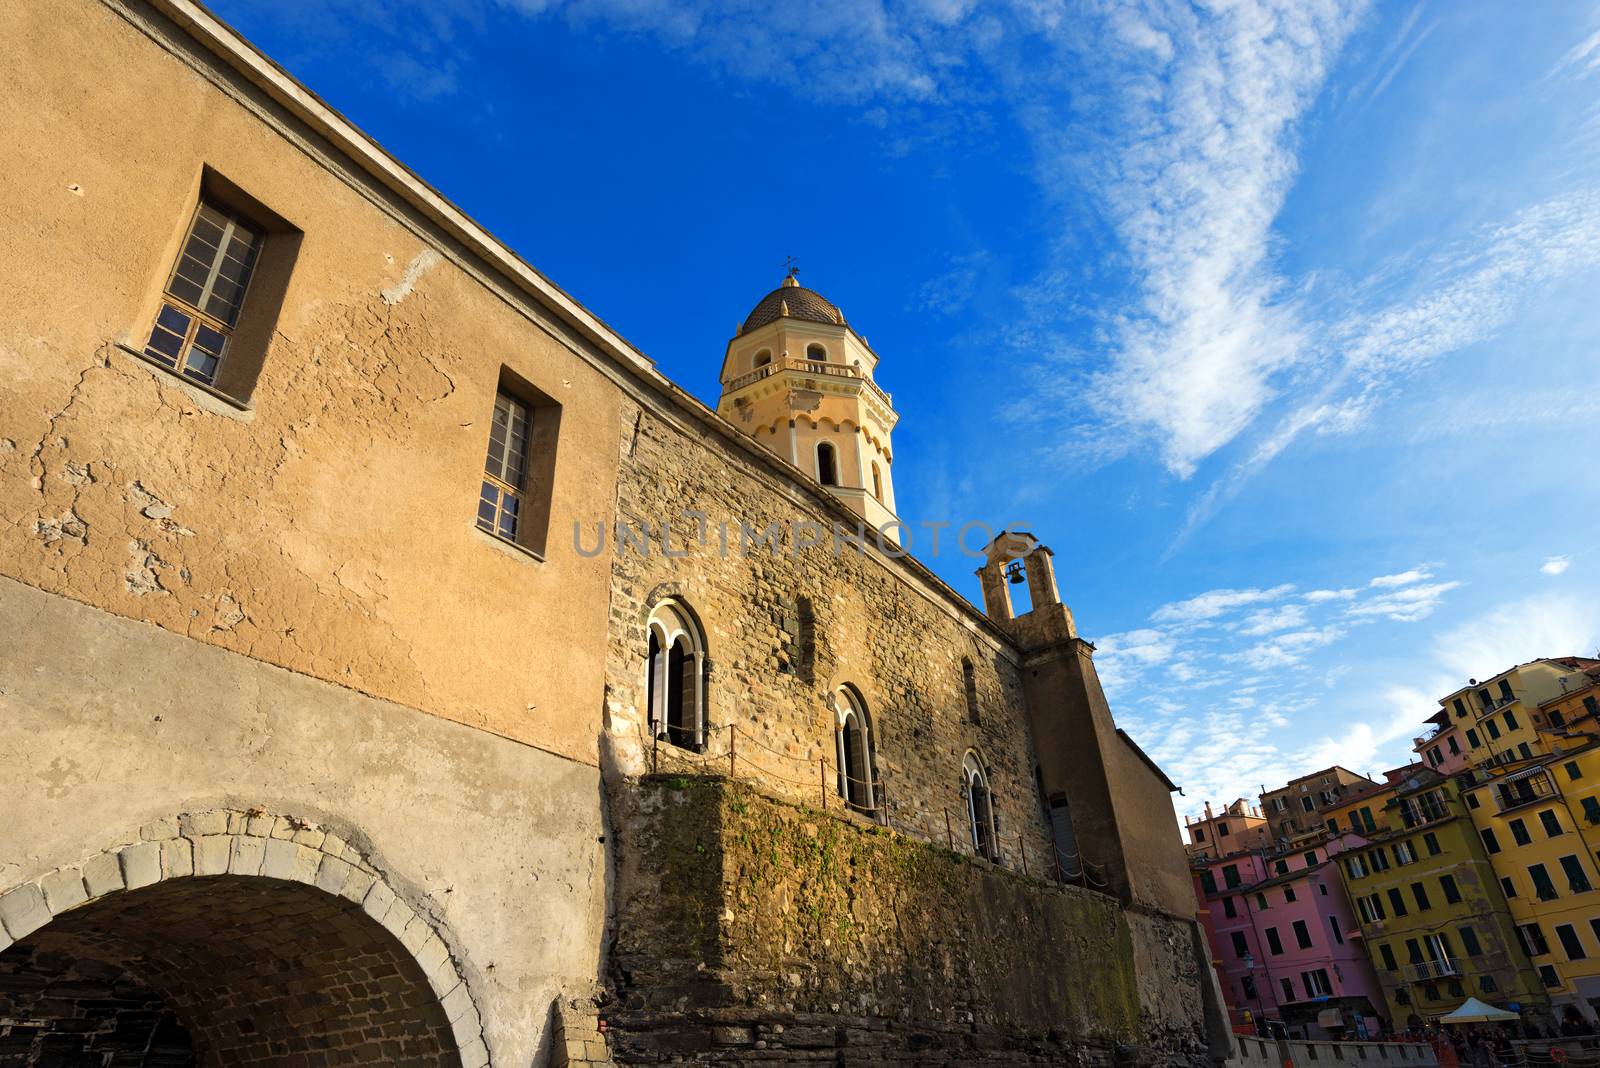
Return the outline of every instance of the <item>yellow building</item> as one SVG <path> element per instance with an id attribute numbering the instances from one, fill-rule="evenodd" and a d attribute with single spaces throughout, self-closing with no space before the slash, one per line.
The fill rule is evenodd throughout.
<path id="1" fill-rule="evenodd" d="M 1458 796 L 1456 782 L 1429 769 L 1413 766 L 1406 775 L 1370 800 L 1388 794 L 1364 846 L 1352 846 L 1338 857 L 1341 876 L 1354 907 L 1361 934 L 1383 990 L 1390 1019 L 1397 1028 L 1419 1023 L 1455 1009 L 1470 995 L 1503 1008 L 1516 1005 L 1526 1019 L 1547 1023 L 1548 997 L 1518 940 L 1493 866 L 1467 808 Z M 1366 826 L 1363 803 L 1351 803 L 1342 818 Z"/>
<path id="2" fill-rule="evenodd" d="M 1540 729 L 1550 726 L 1540 705 L 1555 700 L 1590 677 L 1585 672 L 1600 667 L 1600 661 L 1576 657 L 1562 657 L 1532 661 L 1512 668 L 1488 680 L 1469 680 L 1469 684 L 1438 701 L 1464 739 L 1468 764 L 1505 763 L 1530 759 L 1547 751 Z"/>
<path id="3" fill-rule="evenodd" d="M 1529 761 L 1479 769 L 1471 775 L 1480 783 L 1462 794 L 1507 903 L 1522 945 L 1559 1015 L 1570 1006 L 1590 1021 L 1600 1017 L 1600 891 L 1600 866 L 1595 859 L 1600 843 L 1600 738 L 1582 736 L 1564 740 L 1551 734 L 1552 752 Z"/>

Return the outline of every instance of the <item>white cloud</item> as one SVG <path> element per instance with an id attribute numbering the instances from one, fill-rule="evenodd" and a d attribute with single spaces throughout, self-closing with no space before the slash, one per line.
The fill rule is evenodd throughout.
<path id="1" fill-rule="evenodd" d="M 1347 588 L 1342 589 L 1321 589 L 1309 591 L 1302 596 L 1304 600 L 1313 604 L 1318 604 L 1334 600 L 1348 600 L 1354 597 L 1357 591 Z"/>
<path id="2" fill-rule="evenodd" d="M 1236 608 L 1251 604 L 1281 599 L 1293 591 L 1293 585 L 1285 584 L 1267 589 L 1250 588 L 1241 590 L 1229 589 L 1213 590 L 1183 601 L 1164 605 L 1151 614 L 1151 621 L 1165 623 L 1194 623 L 1210 620 Z"/>
<path id="3" fill-rule="evenodd" d="M 1369 582 L 1369 586 L 1379 588 L 1396 587 L 1416 583 L 1432 577 L 1432 572 L 1428 570 L 1419 568 L 1395 574 L 1379 576 L 1374 578 Z"/>
<path id="4" fill-rule="evenodd" d="M 1461 582 L 1447 582 L 1408 586 L 1350 605 L 1345 611 L 1346 616 L 1353 619 L 1368 619 L 1381 618 L 1399 622 L 1414 622 L 1426 618 L 1436 610 L 1446 593 L 1461 586 Z"/>
<path id="5" fill-rule="evenodd" d="M 1250 614 L 1239 627 L 1239 633 L 1249 636 L 1259 636 L 1275 632 L 1304 626 L 1307 620 L 1307 609 L 1300 604 L 1288 604 L 1275 609 L 1265 609 Z"/>
<path id="6" fill-rule="evenodd" d="M 1300 664 L 1311 651 L 1331 643 L 1343 635 L 1344 629 L 1330 626 L 1318 629 L 1299 631 L 1283 634 L 1257 644 L 1229 657 L 1241 661 L 1253 669 L 1262 671 L 1290 667 Z"/>
<path id="7" fill-rule="evenodd" d="M 1570 567 L 1570 559 L 1565 556 L 1552 556 L 1547 558 L 1541 566 L 1540 571 L 1544 574 L 1552 576 L 1560 575 Z"/>
<path id="8" fill-rule="evenodd" d="M 1488 678 L 1520 663 L 1539 658 L 1567 655 L 1592 655 L 1600 641 L 1600 602 L 1573 594 L 1540 594 L 1475 613 L 1472 619 L 1438 634 L 1434 641 L 1435 655 L 1453 688 L 1464 685 L 1468 678 Z"/>

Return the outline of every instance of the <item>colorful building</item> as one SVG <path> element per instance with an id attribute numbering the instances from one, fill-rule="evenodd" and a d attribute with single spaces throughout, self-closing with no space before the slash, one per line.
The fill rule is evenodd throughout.
<path id="1" fill-rule="evenodd" d="M 1541 729 L 1550 725 L 1540 706 L 1553 702 L 1592 677 L 1587 672 L 1600 668 L 1600 661 L 1578 657 L 1538 659 L 1512 668 L 1486 681 L 1470 680 L 1468 685 L 1439 700 L 1440 707 L 1462 734 L 1470 766 L 1527 760 L 1544 751 L 1541 747 Z"/>
<path id="2" fill-rule="evenodd" d="M 1550 753 L 1525 762 L 1481 770 L 1472 776 L 1478 784 L 1463 791 L 1466 805 L 1507 902 L 1518 938 L 1559 1016 L 1570 1006 L 1589 1021 L 1600 1019 L 1600 865 L 1595 857 L 1600 844 L 1600 738 L 1580 736 L 1574 740 L 1555 740 Z"/>
<path id="3" fill-rule="evenodd" d="M 1413 766 L 1376 817 L 1378 828 L 1364 848 L 1346 850 L 1338 859 L 1340 873 L 1355 910 L 1362 940 L 1382 986 L 1389 1017 L 1397 1028 L 1419 1023 L 1454 1009 L 1468 996 L 1530 1016 L 1548 1012 L 1548 997 L 1517 937 L 1497 873 L 1454 780 L 1429 769 Z"/>
<path id="4" fill-rule="evenodd" d="M 1271 839 L 1268 821 L 1244 798 L 1238 798 L 1215 814 L 1210 803 L 1206 802 L 1204 818 L 1196 819 L 1185 816 L 1185 829 L 1188 836 L 1186 848 L 1191 857 L 1218 857 L 1243 850 L 1264 849 L 1270 845 Z"/>
<path id="5" fill-rule="evenodd" d="M 1426 721 L 1433 726 L 1414 740 L 1414 750 L 1427 766 L 1442 774 L 1454 774 L 1470 766 L 1471 760 L 1468 746 L 1464 738 L 1464 726 L 1454 720 L 1451 709 L 1442 708 Z"/>
<path id="6" fill-rule="evenodd" d="M 1351 793 L 1374 785 L 1373 780 L 1340 766 L 1333 766 L 1290 781 L 1285 787 L 1269 792 L 1264 790 L 1261 796 L 1261 811 L 1269 821 L 1273 839 L 1283 844 L 1291 843 L 1300 836 L 1319 833 L 1324 825 L 1323 810 L 1339 807 L 1345 797 Z"/>
<path id="7" fill-rule="evenodd" d="M 1236 1027 L 1262 1020 L 1279 1022 L 1291 1037 L 1322 1038 L 1377 1034 L 1383 1027 L 1383 991 L 1358 941 L 1352 908 L 1325 846 L 1281 852 L 1246 851 L 1219 857 L 1195 858 L 1204 924 L 1211 944 L 1214 963 Z M 1351 837 L 1348 844 L 1360 845 L 1361 840 Z"/>

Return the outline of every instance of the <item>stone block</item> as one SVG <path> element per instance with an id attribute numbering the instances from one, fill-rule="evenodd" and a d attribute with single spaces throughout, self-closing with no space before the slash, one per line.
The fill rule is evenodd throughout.
<path id="1" fill-rule="evenodd" d="M 343 859 L 345 850 L 348 844 L 343 838 L 332 832 L 327 832 L 324 837 L 319 847 L 326 854 Z"/>
<path id="2" fill-rule="evenodd" d="M 353 867 L 350 872 L 343 887 L 340 891 L 340 896 L 354 903 L 361 904 L 376 881 L 373 874 L 362 869 Z"/>
<path id="3" fill-rule="evenodd" d="M 222 810 L 211 810 L 197 813 L 185 813 L 180 818 L 180 826 L 182 834 L 192 838 L 207 835 L 219 835 L 227 833 L 227 813 Z"/>
<path id="4" fill-rule="evenodd" d="M 265 856 L 260 873 L 266 877 L 306 883 L 314 882 L 322 854 L 288 840 L 275 837 L 265 841 Z"/>
<path id="5" fill-rule="evenodd" d="M 336 895 L 340 894 L 353 869 L 339 857 L 323 854 L 315 878 L 315 885 L 325 892 Z"/>
<path id="6" fill-rule="evenodd" d="M 89 859 L 83 866 L 84 882 L 90 898 L 97 898 L 124 888 L 123 876 L 117 855 L 112 853 L 103 853 Z"/>
<path id="7" fill-rule="evenodd" d="M 244 833 L 251 836 L 260 837 L 266 837 L 270 835 L 274 825 L 274 817 L 266 814 L 249 814 L 246 820 Z"/>
<path id="8" fill-rule="evenodd" d="M 122 849 L 118 855 L 120 860 L 123 881 L 128 889 L 134 889 L 155 884 L 162 879 L 161 844 L 156 841 L 147 841 Z"/>
<path id="9" fill-rule="evenodd" d="M 395 895 L 383 882 L 375 880 L 362 901 L 363 910 L 373 919 L 381 922 L 394 903 Z"/>
<path id="10" fill-rule="evenodd" d="M 425 975 L 429 975 L 442 963 L 448 959 L 449 954 L 448 949 L 444 942 L 435 932 L 422 944 L 414 954 L 416 962 Z"/>
<path id="11" fill-rule="evenodd" d="M 474 1004 L 468 999 L 467 1006 L 458 1017 L 451 1020 L 451 1028 L 458 1048 L 464 1047 L 481 1036 L 482 1030 L 481 1019 Z M 460 989 L 465 990 L 464 986 Z"/>
<path id="12" fill-rule="evenodd" d="M 416 917 L 415 911 L 404 901 L 396 899 L 380 922 L 386 929 L 398 939 L 403 939 L 407 927 Z"/>
<path id="13" fill-rule="evenodd" d="M 460 1056 L 462 1068 L 485 1068 L 489 1063 L 490 1057 L 481 1036 L 468 1045 L 460 1049 Z"/>
<path id="14" fill-rule="evenodd" d="M 192 842 L 186 838 L 178 838 L 161 841 L 161 860 L 164 877 L 169 878 L 192 876 L 194 871 Z"/>
<path id="15" fill-rule="evenodd" d="M 428 939 L 434 935 L 430 922 L 419 914 L 413 917 L 401 935 L 401 941 L 403 946 L 414 955 Z"/>
<path id="16" fill-rule="evenodd" d="M 81 869 L 75 866 L 55 870 L 42 878 L 41 886 L 48 907 L 52 914 L 58 914 L 88 900 L 88 894 L 84 886 Z"/>
<path id="17" fill-rule="evenodd" d="M 452 960 L 448 957 L 427 974 L 430 989 L 441 999 L 461 981 Z"/>
<path id="18" fill-rule="evenodd" d="M 0 925 L 13 940 L 21 939 L 49 922 L 52 917 L 39 884 L 29 883 L 16 888 L 0 897 Z"/>
<path id="19" fill-rule="evenodd" d="M 223 834 L 213 834 L 190 839 L 193 845 L 194 875 L 199 876 L 209 876 L 226 874 L 231 857 L 231 838 Z"/>
<path id="20" fill-rule="evenodd" d="M 473 1008 L 473 1002 L 466 984 L 462 983 L 448 993 L 441 1001 L 441 1006 L 445 1013 L 447 1018 L 452 1024 L 469 1010 Z"/>
<path id="21" fill-rule="evenodd" d="M 295 843 L 319 850 L 326 836 L 322 830 L 311 827 L 300 827 L 290 839 Z"/>
<path id="22" fill-rule="evenodd" d="M 232 838 L 228 871 L 233 874 L 254 876 L 260 874 L 265 858 L 267 839 L 246 835 L 240 835 Z"/>
<path id="23" fill-rule="evenodd" d="M 175 817 L 166 817 L 144 824 L 140 830 L 141 838 L 147 841 L 164 841 L 179 837 L 179 820 Z"/>

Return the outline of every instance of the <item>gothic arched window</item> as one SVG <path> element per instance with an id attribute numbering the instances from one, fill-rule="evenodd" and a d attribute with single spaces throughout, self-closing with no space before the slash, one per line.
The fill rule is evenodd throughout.
<path id="1" fill-rule="evenodd" d="M 829 442 L 820 442 L 817 447 L 817 477 L 819 482 L 824 485 L 838 485 L 837 466 L 837 455 L 835 447 Z"/>
<path id="2" fill-rule="evenodd" d="M 863 702 L 852 687 L 844 686 L 835 692 L 833 701 L 836 720 L 836 737 L 838 776 L 838 792 L 848 805 L 860 812 L 869 813 L 876 810 L 876 783 L 870 722 Z"/>
<path id="3" fill-rule="evenodd" d="M 812 343 L 807 346 L 806 353 L 808 359 L 814 361 L 827 361 L 827 352 L 824 346 L 818 343 Z"/>
<path id="4" fill-rule="evenodd" d="M 874 497 L 881 503 L 883 502 L 883 488 L 881 472 L 880 468 L 877 462 L 873 461 L 871 467 Z"/>
<path id="5" fill-rule="evenodd" d="M 992 861 L 998 861 L 997 828 L 988 776 L 976 752 L 969 752 L 964 759 L 962 773 L 962 785 L 967 805 L 972 845 L 976 855 Z"/>
<path id="6" fill-rule="evenodd" d="M 684 748 L 697 749 L 703 745 L 705 733 L 705 652 L 703 635 L 687 607 L 669 599 L 658 605 L 650 614 L 647 665 L 647 704 L 649 728 L 653 737 Z"/>

